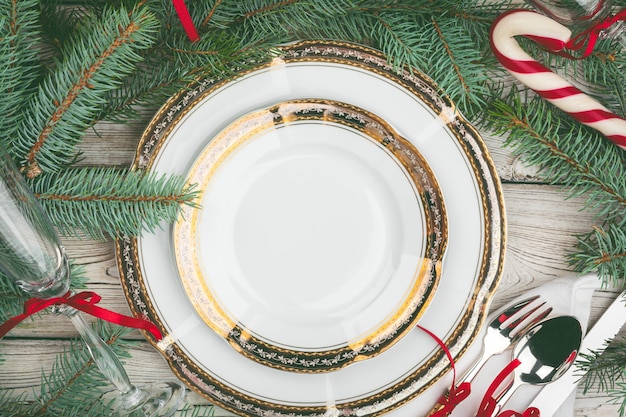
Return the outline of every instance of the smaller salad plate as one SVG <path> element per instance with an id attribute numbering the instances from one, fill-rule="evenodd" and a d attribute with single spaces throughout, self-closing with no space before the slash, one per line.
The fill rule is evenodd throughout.
<path id="1" fill-rule="evenodd" d="M 385 120 L 357 106 L 333 100 L 305 98 L 282 101 L 238 117 L 210 140 L 190 168 L 187 181 L 200 187 L 197 205 L 185 207 L 173 231 L 176 262 L 182 284 L 196 312 L 209 327 L 247 357 L 267 366 L 294 372 L 328 372 L 381 353 L 414 328 L 433 298 L 439 281 L 447 239 L 447 221 L 443 198 L 434 174 L 415 146 L 399 135 Z"/>

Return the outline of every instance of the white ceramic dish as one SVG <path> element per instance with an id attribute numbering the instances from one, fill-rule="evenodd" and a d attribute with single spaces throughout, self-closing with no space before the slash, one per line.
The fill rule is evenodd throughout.
<path id="1" fill-rule="evenodd" d="M 282 57 L 232 80 L 208 80 L 168 102 L 150 124 L 139 146 L 134 168 L 185 175 L 206 144 L 225 127 L 244 114 L 285 100 L 315 97 L 349 103 L 378 115 L 415 146 L 424 157 L 435 174 L 445 201 L 448 221 L 448 242 L 445 262 L 436 295 L 418 323 L 444 340 L 454 358 L 460 358 L 477 336 L 502 270 L 505 242 L 505 223 L 502 193 L 494 166 L 478 133 L 466 122 L 427 77 L 416 72 L 396 74 L 380 53 L 357 45 L 310 42 L 286 46 Z M 162 352 L 175 373 L 192 388 L 214 403 L 237 414 L 255 416 L 372 416 L 389 412 L 414 399 L 443 377 L 450 369 L 444 353 L 430 337 L 420 330 L 412 331 L 380 355 L 335 371 L 315 374 L 288 372 L 263 365 L 238 353 L 198 316 L 179 279 L 175 262 L 171 227 L 164 225 L 164 231 L 138 238 L 118 240 L 118 262 L 126 295 L 133 313 L 152 319 L 167 336 L 154 346 Z"/>
<path id="2" fill-rule="evenodd" d="M 290 100 L 241 116 L 208 143 L 188 174 L 188 184 L 198 184 L 201 191 L 197 206 L 185 206 L 174 229 L 174 246 L 179 274 L 192 304 L 205 322 L 243 354 L 264 364 L 281 369 L 298 372 L 328 372 L 381 353 L 413 328 L 436 292 L 447 238 L 447 224 L 443 199 L 433 173 L 415 147 L 375 115 L 349 104 L 317 99 Z"/>

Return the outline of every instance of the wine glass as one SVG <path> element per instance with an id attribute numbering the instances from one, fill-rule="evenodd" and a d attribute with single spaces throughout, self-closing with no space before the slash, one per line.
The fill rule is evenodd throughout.
<path id="1" fill-rule="evenodd" d="M 23 290 L 34 298 L 45 299 L 64 296 L 68 291 L 70 286 L 70 271 L 68 259 L 55 230 L 22 176 L 5 150 L 0 148 L 0 269 Z M 139 387 L 133 385 L 119 360 L 109 347 L 85 321 L 77 310 L 69 306 L 54 306 L 54 312 L 69 317 L 82 337 L 94 361 L 104 376 L 108 378 L 117 389 L 109 403 L 116 412 L 123 415 L 166 416 L 172 415 L 184 399 L 185 389 L 180 381 L 171 381 Z"/>
<path id="2" fill-rule="evenodd" d="M 525 0 L 530 4 L 549 17 L 567 27 L 573 32 L 574 36 L 581 34 L 602 22 L 613 17 L 613 0 Z M 614 39 L 620 43 L 622 47 L 626 49 L 626 25 L 624 20 L 616 19 L 616 21 L 600 32 L 600 38 L 609 38 Z"/>

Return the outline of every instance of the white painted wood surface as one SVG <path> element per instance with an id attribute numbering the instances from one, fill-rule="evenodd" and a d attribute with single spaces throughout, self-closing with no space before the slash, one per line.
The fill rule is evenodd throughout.
<path id="1" fill-rule="evenodd" d="M 581 211 L 584 201 L 580 198 L 566 199 L 566 195 L 559 187 L 545 184 L 540 181 L 534 168 L 525 166 L 506 149 L 502 148 L 502 139 L 486 136 L 486 141 L 503 182 L 503 186 L 508 224 L 507 251 L 504 275 L 491 307 L 497 308 L 526 290 L 556 278 L 571 274 L 566 257 L 575 242 L 574 234 L 589 231 L 595 222 L 592 212 Z M 0 388 L 15 388 L 32 396 L 32 391 L 38 391 L 42 370 L 50 370 L 56 355 L 69 344 L 69 338 L 77 336 L 73 328 L 65 318 L 46 315 L 36 320 L 24 322 L 0 342 L 0 351 L 6 360 L 0 367 Z M 74 239 L 64 239 L 71 259 L 85 267 L 89 278 L 88 289 L 98 292 L 103 298 L 101 306 L 123 313 L 130 313 L 119 282 L 112 241 L 102 242 Z M 145 119 L 127 124 L 99 123 L 83 142 L 84 158 L 82 165 L 107 165 L 128 166 L 132 160 L 136 144 L 150 115 L 147 111 Z M 174 378 L 165 361 L 143 338 L 137 331 L 130 336 L 139 341 L 138 347 L 132 349 L 132 359 L 126 361 L 126 368 L 132 380 L 137 383 Z M 618 408 L 605 393 L 590 392 L 585 394 L 579 388 L 575 405 L 574 417 L 612 417 L 618 415 Z M 616 296 L 616 291 L 598 291 L 594 297 L 590 322 L 591 326 Z M 190 394 L 189 403 L 207 403 L 199 395 Z M 230 415 L 218 410 L 216 416 Z"/>

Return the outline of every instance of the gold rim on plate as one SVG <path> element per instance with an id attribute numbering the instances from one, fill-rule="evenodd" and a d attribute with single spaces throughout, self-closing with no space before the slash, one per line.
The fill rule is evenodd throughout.
<path id="1" fill-rule="evenodd" d="M 195 309 L 208 326 L 224 338 L 238 351 L 250 358 L 266 365 L 287 371 L 302 372 L 325 372 L 338 369 L 357 361 L 373 357 L 386 350 L 413 328 L 426 309 L 435 293 L 441 269 L 447 238 L 447 224 L 443 199 L 434 175 L 423 157 L 411 143 L 397 134 L 385 121 L 373 114 L 355 106 L 335 101 L 318 99 L 286 100 L 265 109 L 250 113 L 236 120 L 211 140 L 193 165 L 188 177 L 188 184 L 200 184 L 201 195 L 197 198 L 198 206 L 185 206 L 174 229 L 174 245 L 177 263 L 182 283 Z M 411 192 L 421 209 L 415 216 L 424 217 L 420 230 L 402 230 L 403 233 L 414 233 L 421 242 L 420 253 L 413 254 L 415 259 L 410 279 L 402 279 L 401 293 L 395 305 L 382 305 L 374 323 L 360 324 L 358 318 L 365 315 L 362 310 L 373 309 L 371 299 L 350 317 L 367 330 L 351 335 L 347 324 L 339 322 L 341 318 L 335 310 L 332 319 L 315 326 L 281 326 L 278 331 L 299 343 L 288 345 L 273 342 L 281 336 L 268 337 L 247 323 L 227 305 L 220 301 L 215 289 L 216 283 L 231 279 L 234 272 L 205 272 L 202 266 L 203 251 L 199 243 L 201 235 L 216 234 L 214 228 L 201 234 L 198 227 L 201 215 L 216 216 L 210 212 L 203 214 L 202 202 L 216 176 L 241 149 L 252 141 L 266 140 L 265 134 L 297 124 L 307 126 L 313 123 L 324 125 L 325 138 L 333 141 L 342 140 L 328 127 L 335 125 L 372 144 L 375 149 L 393 160 L 393 166 L 402 171 L 402 178 L 411 184 Z M 312 347 L 291 334 L 301 331 L 307 333 L 307 339 L 324 339 L 337 326 L 348 335 L 346 340 L 340 340 L 329 348 Z M 257 321 L 263 306 L 271 303 L 264 299 L 259 305 L 245 306 L 246 311 L 255 311 L 252 321 Z M 306 285 L 297 286 L 300 270 L 295 270 L 291 284 L 296 292 L 307 292 Z M 265 277 L 252 271 L 253 277 L 246 278 L 266 288 Z M 241 310 L 248 301 L 238 298 L 229 306 Z M 221 263 L 223 256 L 216 255 L 204 263 L 212 264 Z M 356 285 L 363 287 L 371 285 L 368 280 L 356 278 Z M 280 315 L 293 316 L 298 305 L 293 305 L 290 311 L 282 311 Z M 310 262 L 325 262 L 325 259 L 310 255 Z M 295 231 L 290 240 L 296 242 L 300 235 Z M 354 303 L 353 299 L 343 296 L 345 303 Z M 217 224 L 225 223 L 224 219 L 214 219 Z M 352 288 L 355 293 L 363 292 L 362 288 Z M 271 148 L 270 154 L 276 153 L 276 148 Z M 302 142 L 302 137 L 296 137 L 295 141 Z M 391 260 L 383 258 L 387 265 Z"/>

